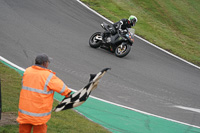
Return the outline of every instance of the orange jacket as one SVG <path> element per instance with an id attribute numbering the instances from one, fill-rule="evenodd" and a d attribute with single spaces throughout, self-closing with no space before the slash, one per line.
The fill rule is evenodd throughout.
<path id="1" fill-rule="evenodd" d="M 71 92 L 61 79 L 58 78 L 55 74 L 55 73 L 48 69 L 43 68 L 39 66 L 34 65 L 26 69 L 23 76 L 22 84 L 22 88 L 20 94 L 19 105 L 18 116 L 17 121 L 21 124 L 30 123 L 28 124 L 38 125 L 46 123 L 50 118 L 51 117 L 51 113 L 53 101 L 54 91 L 55 91 L 67 97 L 70 92 Z"/>

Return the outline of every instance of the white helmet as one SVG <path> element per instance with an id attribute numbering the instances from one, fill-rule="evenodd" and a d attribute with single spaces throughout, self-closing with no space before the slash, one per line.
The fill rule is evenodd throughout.
<path id="1" fill-rule="evenodd" d="M 131 25 L 131 26 L 135 26 L 135 25 L 138 20 L 136 16 L 131 15 L 128 19 Z"/>

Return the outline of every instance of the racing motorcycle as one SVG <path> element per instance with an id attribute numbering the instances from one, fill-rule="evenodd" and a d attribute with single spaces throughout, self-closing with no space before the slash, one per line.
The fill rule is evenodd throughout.
<path id="1" fill-rule="evenodd" d="M 132 44 L 134 43 L 134 38 L 135 30 L 132 28 L 130 28 L 130 29 L 122 31 L 118 30 L 117 29 L 117 33 L 113 34 L 112 33 L 108 35 L 103 38 L 102 37 L 103 32 L 97 32 L 92 35 L 89 40 L 89 45 L 93 48 L 99 48 L 99 47 L 107 50 L 113 53 L 115 53 L 116 56 L 121 58 L 125 56 L 130 52 Z M 102 28 L 107 31 L 113 31 L 113 27 L 109 25 L 104 22 L 101 25 Z"/>

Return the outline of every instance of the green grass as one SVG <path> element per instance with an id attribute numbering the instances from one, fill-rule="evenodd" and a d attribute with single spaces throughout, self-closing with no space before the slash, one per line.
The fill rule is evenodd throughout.
<path id="1" fill-rule="evenodd" d="M 128 18 L 132 14 L 138 17 L 138 22 L 135 27 L 136 34 L 147 40 L 168 51 L 183 58 L 188 61 L 200 66 L 200 4 L 199 0 L 98 0 L 100 1 L 94 0 L 80 0 L 107 18 L 114 22 L 118 21 L 123 18 Z"/>
<path id="2" fill-rule="evenodd" d="M 62 111 L 57 113 L 53 112 L 52 113 L 51 119 L 47 122 L 48 128 L 48 133 L 86 133 L 84 132 L 91 133 L 105 133 L 109 132 L 108 130 L 97 124 L 87 119 L 86 118 L 75 111 L 71 109 L 71 110 Z M 12 112 L 15 114 L 17 119 L 18 105 L 19 97 L 20 93 L 22 76 L 17 72 L 13 69 L 10 68 L 4 64 L 0 62 L 0 74 L 1 82 L 2 102 L 2 112 Z M 0 126 L 0 133 L 18 133 L 18 125 L 7 125 L 5 126 Z M 58 103 L 59 102 L 55 101 L 53 106 L 55 107 Z"/>

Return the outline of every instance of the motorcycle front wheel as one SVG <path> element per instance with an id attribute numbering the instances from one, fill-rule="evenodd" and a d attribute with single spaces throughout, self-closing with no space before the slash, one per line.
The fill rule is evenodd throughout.
<path id="1" fill-rule="evenodd" d="M 131 48 L 131 46 L 129 44 L 123 43 L 119 45 L 118 45 L 116 49 L 115 50 L 115 54 L 116 56 L 121 58 L 125 56 L 130 52 Z"/>
<path id="2" fill-rule="evenodd" d="M 101 37 L 101 32 L 97 32 L 95 33 L 91 36 L 89 40 L 89 44 L 92 48 L 96 48 L 100 47 L 102 41 L 99 39 L 97 39 Z"/>

